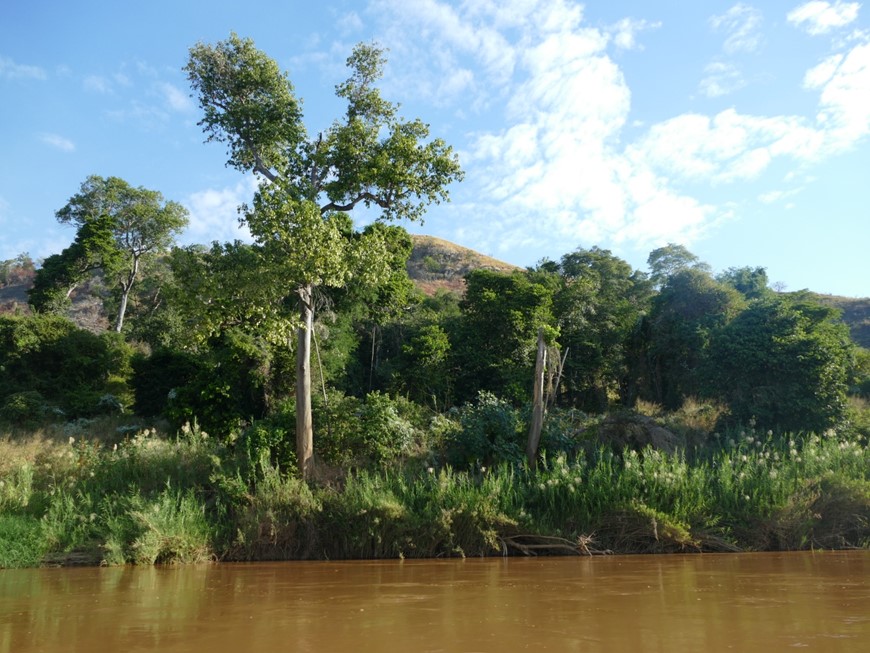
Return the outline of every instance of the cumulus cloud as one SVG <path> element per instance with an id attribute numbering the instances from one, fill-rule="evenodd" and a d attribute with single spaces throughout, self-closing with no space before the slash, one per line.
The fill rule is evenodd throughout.
<path id="1" fill-rule="evenodd" d="M 826 59 L 806 73 L 803 84 L 808 88 L 820 90 L 819 111 L 817 117 L 818 126 L 825 131 L 830 148 L 836 151 L 849 148 L 858 140 L 870 134 L 870 43 L 861 43 L 844 54 L 834 55 Z"/>
<path id="2" fill-rule="evenodd" d="M 838 0 L 832 3 L 821 0 L 812 0 L 797 7 L 787 14 L 787 21 L 795 26 L 805 30 L 808 34 L 815 35 L 824 34 L 852 23 L 857 17 L 861 5 L 857 2 L 845 2 Z"/>
<path id="3" fill-rule="evenodd" d="M 701 93 L 710 98 L 720 97 L 734 92 L 744 87 L 746 82 L 738 68 L 731 63 L 721 62 L 713 62 L 704 69 L 705 75 L 699 86 Z"/>
<path id="4" fill-rule="evenodd" d="M 187 94 L 172 84 L 166 82 L 162 82 L 157 85 L 158 90 L 163 96 L 170 109 L 177 112 L 189 112 L 194 108 L 191 100 Z"/>
<path id="5" fill-rule="evenodd" d="M 642 49 L 642 45 L 638 43 L 637 36 L 641 31 L 653 29 L 657 29 L 661 26 L 661 22 L 655 21 L 649 21 L 641 19 L 624 18 L 617 22 L 610 30 L 613 37 L 614 44 L 619 48 L 629 50 Z"/>
<path id="6" fill-rule="evenodd" d="M 739 213 L 738 208 L 721 200 L 721 187 L 760 179 L 778 164 L 804 169 L 870 132 L 869 45 L 863 40 L 807 72 L 803 86 L 819 96 L 817 115 L 750 115 L 731 108 L 710 115 L 689 111 L 655 122 L 640 122 L 632 114 L 632 93 L 612 51 L 637 46 L 634 34 L 643 26 L 631 19 L 604 28 L 585 21 L 582 7 L 569 0 L 486 0 L 457 4 L 428 0 L 375 0 L 373 14 L 384 30 L 383 42 L 391 48 L 391 72 L 396 78 L 410 80 L 403 92 L 429 101 L 436 89 L 462 89 L 440 99 L 449 106 L 461 103 L 476 106 L 479 114 L 469 117 L 461 159 L 467 174 L 465 182 L 454 190 L 450 216 L 459 225 L 455 232 L 486 251 L 541 249 L 556 242 L 570 245 L 595 243 L 638 248 L 672 242 L 690 243 Z M 753 52 L 761 46 L 761 12 L 741 2 L 709 23 L 724 35 L 726 53 Z M 715 61 L 707 67 L 699 90 L 708 97 L 722 97 L 746 84 L 738 68 L 728 61 Z M 759 194 L 758 202 L 773 202 L 789 196 L 786 190 Z M 428 80 L 426 85 L 413 83 L 415 77 Z"/>
<path id="7" fill-rule="evenodd" d="M 75 144 L 70 140 L 57 134 L 51 133 L 43 133 L 39 135 L 40 141 L 54 148 L 64 152 L 71 152 L 75 151 Z"/>
<path id="8" fill-rule="evenodd" d="M 363 21 L 357 13 L 353 11 L 343 12 L 337 18 L 337 26 L 340 32 L 345 35 L 359 32 L 363 27 Z"/>
<path id="9" fill-rule="evenodd" d="M 238 206 L 250 202 L 257 187 L 257 182 L 254 176 L 248 176 L 233 187 L 209 188 L 191 194 L 183 202 L 189 213 L 189 224 L 182 241 L 191 244 L 207 244 L 214 241 L 223 242 L 238 240 L 251 242 L 251 235 L 247 228 L 239 224 Z"/>
<path id="10" fill-rule="evenodd" d="M 47 75 L 43 69 L 37 66 L 17 63 L 9 57 L 0 56 L 0 78 L 15 79 L 30 79 L 43 80 L 47 79 Z"/>
<path id="11" fill-rule="evenodd" d="M 725 51 L 730 54 L 741 52 L 753 52 L 761 45 L 762 37 L 760 30 L 763 18 L 761 13 L 758 9 L 739 2 L 723 14 L 711 17 L 710 23 L 716 32 L 723 32 L 727 35 L 723 47 Z"/>

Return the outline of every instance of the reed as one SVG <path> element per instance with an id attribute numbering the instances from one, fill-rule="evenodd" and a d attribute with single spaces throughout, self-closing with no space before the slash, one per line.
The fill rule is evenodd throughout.
<path id="1" fill-rule="evenodd" d="M 81 436 L 10 438 L 0 441 L 0 562 L 5 568 L 41 564 L 141 564 L 193 562 L 215 559 L 370 558 L 457 556 L 603 550 L 626 552 L 832 548 L 870 546 L 870 453 L 862 441 L 833 432 L 788 436 L 739 432 L 720 435 L 716 445 L 696 450 L 691 457 L 652 450 L 587 449 L 545 457 L 535 470 L 513 462 L 459 469 L 416 461 L 348 472 L 317 485 L 307 485 L 263 458 L 253 462 L 210 438 L 194 425 L 172 438 L 147 430 L 113 443 Z"/>

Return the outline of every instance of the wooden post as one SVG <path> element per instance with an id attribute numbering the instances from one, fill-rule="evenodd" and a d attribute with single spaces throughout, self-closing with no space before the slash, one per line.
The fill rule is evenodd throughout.
<path id="1" fill-rule="evenodd" d="M 531 469 L 536 469 L 537 453 L 542 430 L 544 413 L 544 373 L 546 365 L 546 347 L 544 341 L 543 328 L 539 328 L 538 337 L 533 396 L 533 411 L 527 446 L 527 460 Z"/>

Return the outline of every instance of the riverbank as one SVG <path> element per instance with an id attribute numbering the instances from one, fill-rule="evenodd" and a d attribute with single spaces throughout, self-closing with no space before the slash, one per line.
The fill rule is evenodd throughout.
<path id="1" fill-rule="evenodd" d="M 212 560 L 340 559 L 503 555 L 785 550 L 870 547 L 870 453 L 863 443 L 839 438 L 835 433 L 778 438 L 749 434 L 725 440 L 719 448 L 692 459 L 651 449 L 615 451 L 609 448 L 546 460 L 536 471 L 509 465 L 460 471 L 411 459 L 382 469 L 335 474 L 309 486 L 263 460 L 252 461 L 194 427 L 167 439 L 148 429 L 115 443 L 80 437 L 21 436 L 0 441 L 0 566 L 190 563 Z"/>

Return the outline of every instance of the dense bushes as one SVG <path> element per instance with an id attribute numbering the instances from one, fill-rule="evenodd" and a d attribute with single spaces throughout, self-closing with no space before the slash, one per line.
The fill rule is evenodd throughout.
<path id="1" fill-rule="evenodd" d="M 132 401 L 126 382 L 131 374 L 130 361 L 132 350 L 117 333 L 107 333 L 97 335 L 77 327 L 65 318 L 52 315 L 27 316 L 0 316 L 0 401 L 4 415 L 18 422 L 33 422 L 57 409 L 70 418 L 95 415 L 125 407 Z"/>
<path id="2" fill-rule="evenodd" d="M 719 396 L 729 404 L 735 422 L 746 424 L 753 417 L 760 426 L 785 431 L 809 430 L 822 431 L 841 423 L 845 418 L 850 344 L 847 328 L 835 320 L 834 310 L 816 304 L 777 298 L 754 302 L 712 337 L 708 358 L 707 393 Z"/>

